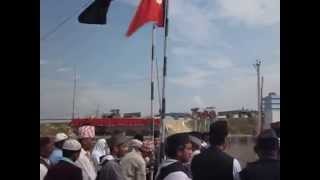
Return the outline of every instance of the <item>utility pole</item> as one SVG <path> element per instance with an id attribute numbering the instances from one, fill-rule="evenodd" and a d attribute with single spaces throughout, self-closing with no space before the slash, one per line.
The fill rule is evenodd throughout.
<path id="1" fill-rule="evenodd" d="M 256 135 L 259 135 L 260 134 L 261 126 L 262 122 L 261 124 L 261 91 L 260 84 L 261 86 L 260 81 L 260 70 L 261 60 L 256 60 L 256 64 L 253 65 L 257 72 L 257 102 L 258 116 L 256 130 Z"/>
<path id="2" fill-rule="evenodd" d="M 100 105 L 98 103 L 96 113 L 96 118 L 99 118 L 100 110 Z"/>

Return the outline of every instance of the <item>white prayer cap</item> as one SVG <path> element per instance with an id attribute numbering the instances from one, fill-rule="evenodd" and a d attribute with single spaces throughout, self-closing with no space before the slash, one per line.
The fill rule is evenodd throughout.
<path id="1" fill-rule="evenodd" d="M 99 143 L 106 144 L 106 140 L 102 138 L 103 139 L 100 139 L 96 142 Z"/>
<path id="2" fill-rule="evenodd" d="M 189 135 L 189 137 L 191 141 L 192 142 L 197 145 L 200 146 L 201 146 L 202 141 L 201 143 L 201 141 L 202 140 L 196 137 L 191 135 L 190 137 Z"/>
<path id="3" fill-rule="evenodd" d="M 81 145 L 77 140 L 73 139 L 69 139 L 65 141 L 63 145 L 62 149 L 66 150 L 75 151 L 79 151 L 81 149 Z"/>
<path id="4" fill-rule="evenodd" d="M 132 139 L 130 142 L 130 146 L 132 147 L 141 148 L 143 146 L 143 142 L 141 142 L 141 141 L 136 139 Z"/>
<path id="5" fill-rule="evenodd" d="M 54 140 L 55 143 L 61 141 L 68 139 L 68 136 L 64 133 L 57 133 Z"/>
<path id="6" fill-rule="evenodd" d="M 79 138 L 94 138 L 95 136 L 95 127 L 93 126 L 82 126 L 81 128 L 80 126 L 78 130 L 79 134 Z"/>

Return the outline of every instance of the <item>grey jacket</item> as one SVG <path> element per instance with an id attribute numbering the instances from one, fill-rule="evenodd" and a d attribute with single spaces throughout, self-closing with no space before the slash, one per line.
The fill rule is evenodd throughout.
<path id="1" fill-rule="evenodd" d="M 136 151 L 134 148 L 130 153 L 126 154 L 120 162 L 120 163 L 122 170 L 123 173 L 126 180 L 146 180 L 146 165 L 145 161 L 142 156 L 140 151 Z"/>
<path id="2" fill-rule="evenodd" d="M 122 173 L 121 167 L 117 160 L 111 160 L 105 163 L 104 163 L 98 174 L 98 176 L 97 180 L 125 180 L 124 175 Z"/>

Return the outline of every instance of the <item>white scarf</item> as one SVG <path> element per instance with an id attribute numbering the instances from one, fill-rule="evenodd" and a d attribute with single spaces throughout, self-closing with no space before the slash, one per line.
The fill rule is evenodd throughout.
<path id="1" fill-rule="evenodd" d="M 105 139 L 99 139 L 93 149 L 92 154 L 92 159 L 95 166 L 97 168 L 100 163 L 100 157 L 105 156 L 106 154 L 106 143 Z"/>

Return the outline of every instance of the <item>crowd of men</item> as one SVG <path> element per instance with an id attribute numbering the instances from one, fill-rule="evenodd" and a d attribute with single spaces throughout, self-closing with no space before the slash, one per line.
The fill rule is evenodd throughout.
<path id="1" fill-rule="evenodd" d="M 114 134 L 108 140 L 104 139 L 98 139 L 94 144 L 95 136 L 95 130 L 93 126 L 83 126 L 79 128 L 78 139 L 69 138 L 65 133 L 57 133 L 55 139 L 47 137 L 40 137 L 40 180 L 149 180 L 153 179 L 158 180 L 212 180 L 216 179 L 223 180 L 280 180 L 280 148 L 279 139 L 273 130 L 265 130 L 257 137 L 254 149 L 259 158 L 258 160 L 247 164 L 246 168 L 242 169 L 238 160 L 224 152 L 227 148 L 228 126 L 227 121 L 218 121 L 210 125 L 210 130 L 207 136 L 204 136 L 200 133 L 195 132 L 191 133 L 182 133 L 174 134 L 166 138 L 164 145 L 164 152 L 161 152 L 159 137 L 158 133 L 155 134 L 154 141 L 146 140 L 141 135 L 137 135 L 133 138 L 129 138 L 122 133 Z M 165 158 L 159 165 L 156 159 L 163 154 Z"/>

